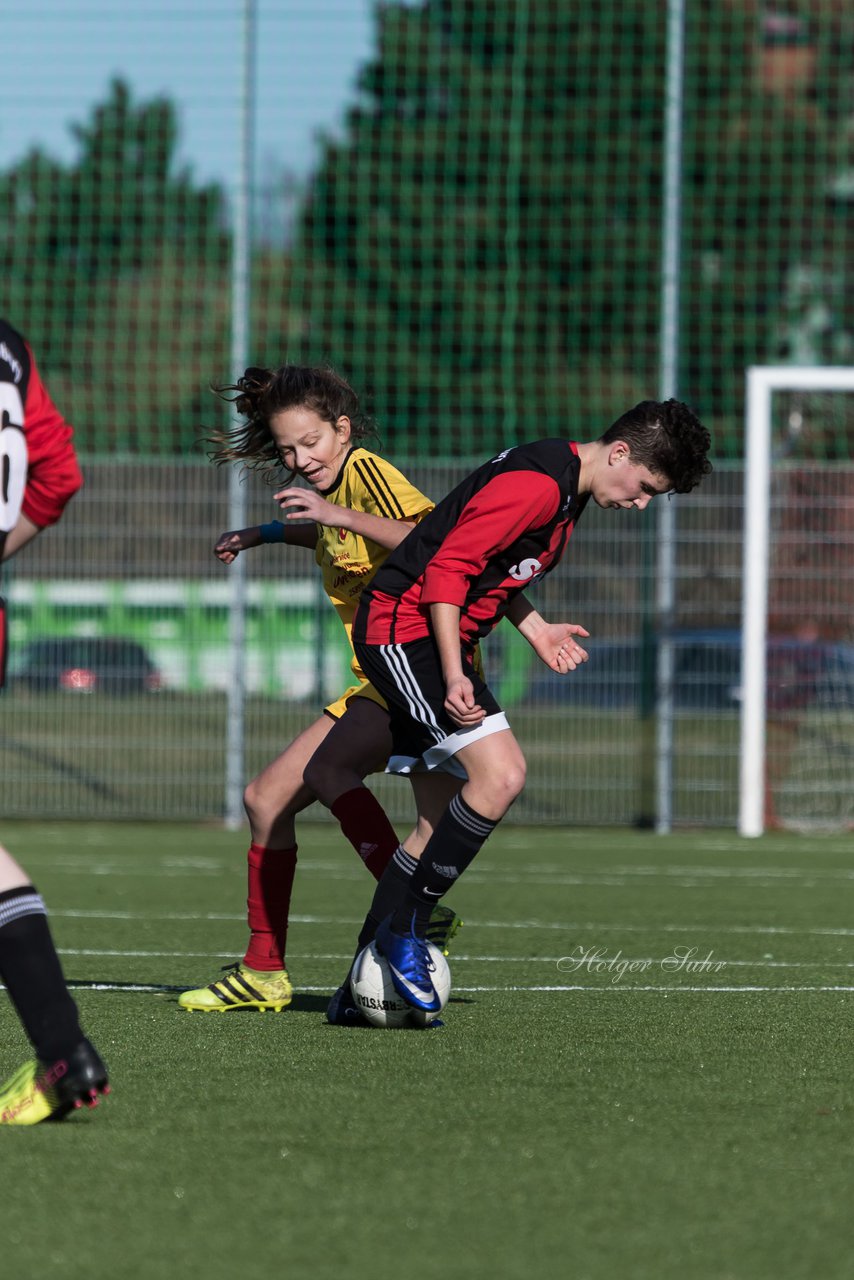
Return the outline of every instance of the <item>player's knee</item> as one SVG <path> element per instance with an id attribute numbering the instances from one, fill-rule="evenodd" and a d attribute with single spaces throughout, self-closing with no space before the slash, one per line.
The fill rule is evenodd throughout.
<path id="1" fill-rule="evenodd" d="M 520 760 L 505 770 L 501 779 L 503 795 L 506 799 L 508 807 L 517 799 L 524 789 L 526 782 L 526 766 L 524 760 Z"/>
<path id="2" fill-rule="evenodd" d="M 487 816 L 498 819 L 507 811 L 524 789 L 526 778 L 526 764 L 522 761 L 508 766 L 490 775 L 473 789 L 478 793 L 472 796 L 473 806 Z"/>
<path id="3" fill-rule="evenodd" d="M 263 791 L 259 784 L 258 779 L 254 779 L 246 785 L 243 795 L 244 808 L 250 822 L 255 822 L 266 816 L 267 806 L 265 805 Z"/>

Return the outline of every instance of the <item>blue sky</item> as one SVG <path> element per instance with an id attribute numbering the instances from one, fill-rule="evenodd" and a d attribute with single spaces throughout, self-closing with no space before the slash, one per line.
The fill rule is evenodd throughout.
<path id="1" fill-rule="evenodd" d="M 3 17 L 4 66 L 0 98 L 0 168 L 6 168 L 36 145 L 66 163 L 77 154 L 68 124 L 87 121 L 94 105 L 105 98 L 112 76 L 126 78 L 137 100 L 165 93 L 179 106 L 180 160 L 191 165 L 197 180 L 232 182 L 237 154 L 244 0 L 32 0 L 7 10 Z M 256 151 L 259 179 L 265 171 L 287 169 L 303 178 L 313 167 L 316 131 L 339 129 L 345 105 L 354 99 L 357 70 L 373 53 L 375 39 L 374 0 L 257 0 L 257 84 Z"/>

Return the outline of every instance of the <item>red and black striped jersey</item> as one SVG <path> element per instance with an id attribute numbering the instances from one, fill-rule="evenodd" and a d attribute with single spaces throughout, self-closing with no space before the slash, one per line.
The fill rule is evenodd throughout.
<path id="1" fill-rule="evenodd" d="M 0 475 L 0 552 L 7 534 L 14 528 L 22 513 L 41 529 L 59 520 L 66 504 L 83 484 L 72 441 L 72 429 L 53 404 L 42 382 L 31 348 L 24 338 L 5 321 L 0 319 Z"/>
<path id="2" fill-rule="evenodd" d="M 578 493 L 580 463 L 576 445 L 565 440 L 548 439 L 509 448 L 470 474 L 398 545 L 364 591 L 354 625 L 354 638 L 369 644 L 404 643 L 430 634 L 426 605 L 443 601 L 461 606 L 460 639 L 467 650 L 492 629 L 507 610 L 514 595 L 547 574 L 558 562 L 589 497 Z"/>

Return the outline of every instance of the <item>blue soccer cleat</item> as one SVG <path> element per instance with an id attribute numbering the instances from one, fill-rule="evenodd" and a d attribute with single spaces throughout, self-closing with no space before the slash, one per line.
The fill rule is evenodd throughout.
<path id="1" fill-rule="evenodd" d="M 401 936 L 390 929 L 390 916 L 378 928 L 375 940 L 378 951 L 386 960 L 395 990 L 413 1008 L 427 1012 L 436 1012 L 442 1009 L 442 1002 L 434 987 L 431 976 L 434 965 L 426 942 L 414 933 L 414 921 L 408 935 Z"/>

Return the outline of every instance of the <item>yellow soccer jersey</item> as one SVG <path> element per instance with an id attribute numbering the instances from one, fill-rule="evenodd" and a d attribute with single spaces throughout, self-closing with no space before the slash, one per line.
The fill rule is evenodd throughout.
<path id="1" fill-rule="evenodd" d="M 385 459 L 360 447 L 355 447 L 350 452 L 334 487 L 321 495 L 328 501 L 339 506 L 390 519 L 417 521 L 433 509 L 434 504 Z M 349 530 L 319 525 L 315 556 L 322 573 L 324 587 L 345 628 L 350 644 L 352 624 L 362 591 L 390 553 L 388 549 Z M 354 657 L 351 668 L 361 681 L 365 679 Z"/>

